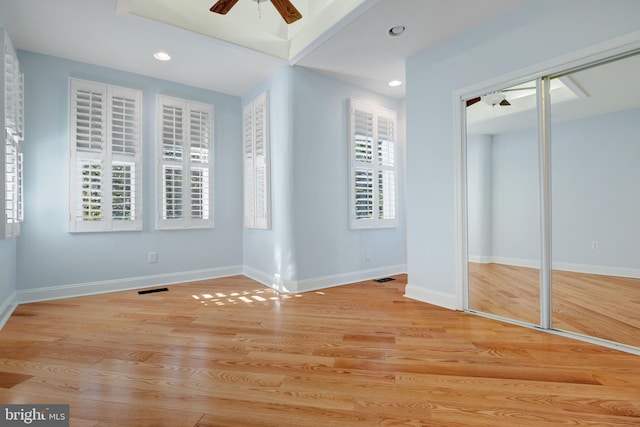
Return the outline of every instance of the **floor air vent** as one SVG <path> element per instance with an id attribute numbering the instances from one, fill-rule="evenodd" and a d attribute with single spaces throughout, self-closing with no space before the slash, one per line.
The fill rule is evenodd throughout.
<path id="1" fill-rule="evenodd" d="M 138 294 L 143 295 L 141 294 L 146 294 L 160 292 L 168 291 L 168 288 L 156 288 L 158 289 L 154 289 L 138 291 Z"/>

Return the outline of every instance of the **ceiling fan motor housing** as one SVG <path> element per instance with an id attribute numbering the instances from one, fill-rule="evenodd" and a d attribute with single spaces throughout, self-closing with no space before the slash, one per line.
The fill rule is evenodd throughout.
<path id="1" fill-rule="evenodd" d="M 506 95 L 502 92 L 492 92 L 481 97 L 482 101 L 487 104 L 493 106 L 493 105 L 497 105 L 506 100 Z"/>

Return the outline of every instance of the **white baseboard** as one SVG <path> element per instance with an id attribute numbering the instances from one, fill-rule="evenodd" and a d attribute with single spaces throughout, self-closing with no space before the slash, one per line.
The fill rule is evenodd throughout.
<path id="1" fill-rule="evenodd" d="M 243 274 L 251 279 L 256 281 L 281 293 L 295 293 L 294 289 L 295 287 L 295 282 L 283 281 L 279 276 L 275 274 L 271 275 L 255 268 L 247 266 L 243 266 Z"/>
<path id="2" fill-rule="evenodd" d="M 566 263 L 557 262 L 553 264 L 552 268 L 556 270 L 581 273 L 600 275 L 613 276 L 640 279 L 640 269 L 636 269 L 621 267 L 615 267 L 595 265 L 589 265 Z"/>
<path id="3" fill-rule="evenodd" d="M 17 306 L 16 298 L 16 294 L 14 291 L 0 306 L 0 330 L 2 329 L 14 311 Z"/>
<path id="4" fill-rule="evenodd" d="M 268 274 L 247 266 L 243 268 L 244 275 L 265 285 L 281 292 L 290 293 L 300 293 L 318 290 L 358 282 L 399 274 L 406 273 L 407 269 L 406 265 L 391 266 L 334 275 L 296 281 L 283 281 L 278 276 Z"/>
<path id="5" fill-rule="evenodd" d="M 16 304 L 44 301 L 122 291 L 139 289 L 153 286 L 168 285 L 187 282 L 225 277 L 242 274 L 242 268 L 238 266 L 198 270 L 138 277 L 95 282 L 56 286 L 27 290 L 16 291 Z"/>
<path id="6" fill-rule="evenodd" d="M 480 263 L 491 263 L 493 259 L 489 256 L 484 256 L 472 255 L 470 254 L 468 258 L 469 262 Z"/>
<path id="7" fill-rule="evenodd" d="M 135 290 L 155 286 L 163 286 L 194 281 L 205 280 L 238 275 L 242 274 L 264 285 L 285 293 L 299 293 L 322 289 L 399 274 L 406 273 L 406 265 L 392 266 L 297 281 L 283 281 L 277 276 L 268 274 L 247 266 L 235 266 L 130 278 L 47 287 L 29 290 L 16 291 L 11 297 L 0 306 L 0 330 L 19 304 L 54 300 L 122 291 Z"/>
<path id="8" fill-rule="evenodd" d="M 534 259 L 516 258 L 499 257 L 489 256 L 480 257 L 481 261 L 475 261 L 473 257 L 469 257 L 469 261 L 474 262 L 480 262 L 484 264 L 499 264 L 512 265 L 517 267 L 540 268 L 540 261 Z"/>
<path id="9" fill-rule="evenodd" d="M 612 266 L 607 266 L 558 262 L 554 262 L 551 269 L 578 273 L 613 276 L 631 278 L 640 278 L 640 269 Z M 540 268 L 540 262 L 536 260 L 502 257 L 474 256 L 470 256 L 468 261 L 479 263 L 492 263 L 531 268 Z"/>
<path id="10" fill-rule="evenodd" d="M 452 310 L 458 310 L 458 301 L 456 295 L 442 292 L 425 289 L 408 283 L 405 289 L 405 297 L 438 306 Z"/>
<path id="11" fill-rule="evenodd" d="M 353 272 L 302 280 L 297 282 L 296 292 L 306 292 L 333 287 L 353 283 L 381 278 L 394 275 L 407 273 L 407 265 L 396 265 L 366 270 L 362 270 Z"/>

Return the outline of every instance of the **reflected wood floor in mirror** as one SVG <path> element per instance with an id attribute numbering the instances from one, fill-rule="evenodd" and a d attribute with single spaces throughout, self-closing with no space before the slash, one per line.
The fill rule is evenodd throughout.
<path id="1" fill-rule="evenodd" d="M 0 401 L 4 403 L 69 403 L 72 426 L 182 427 L 204 426 L 448 426 L 637 425 L 640 421 L 640 360 L 637 356 L 404 298 L 406 275 L 386 283 L 365 282 L 296 295 L 278 294 L 242 276 L 169 286 L 169 291 L 139 295 L 133 291 L 20 305 L 0 333 Z"/>
<path id="2" fill-rule="evenodd" d="M 553 308 L 552 323 L 554 328 L 640 347 L 640 279 L 588 274 L 554 270 L 552 274 L 552 304 Z M 469 305 L 475 310 L 496 315 L 539 324 L 539 269 L 491 263 L 487 264 L 469 263 L 470 286 Z"/>

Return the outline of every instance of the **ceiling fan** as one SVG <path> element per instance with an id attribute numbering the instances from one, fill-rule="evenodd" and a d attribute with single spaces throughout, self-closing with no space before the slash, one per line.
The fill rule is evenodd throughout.
<path id="1" fill-rule="evenodd" d="M 505 91 L 506 92 L 525 90 L 536 90 L 536 87 L 520 87 L 516 88 L 504 89 L 486 94 L 479 97 L 473 98 L 466 101 L 466 107 L 469 107 L 481 101 L 490 106 L 494 106 L 498 105 L 503 106 L 511 106 L 512 104 L 507 100 Z"/>
<path id="2" fill-rule="evenodd" d="M 271 0 L 272 3 L 288 25 L 302 18 L 301 14 L 293 5 L 289 0 Z M 218 0 L 210 9 L 210 11 L 216 13 L 224 15 L 228 13 L 231 9 L 239 0 Z M 265 2 L 270 0 L 254 0 L 260 5 L 261 2 Z"/>

